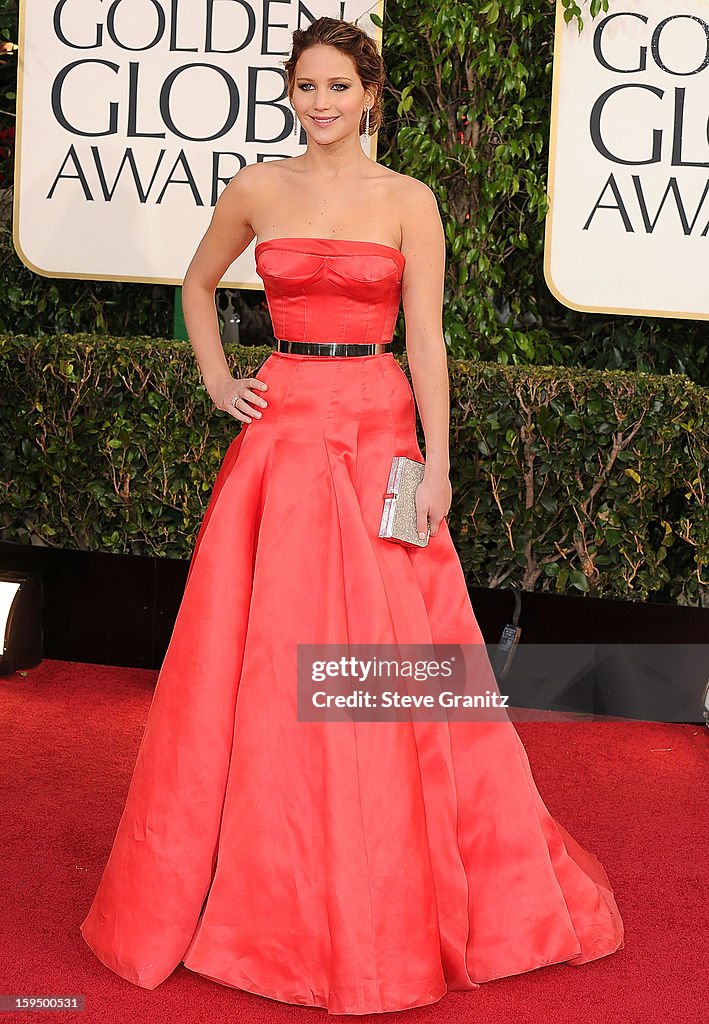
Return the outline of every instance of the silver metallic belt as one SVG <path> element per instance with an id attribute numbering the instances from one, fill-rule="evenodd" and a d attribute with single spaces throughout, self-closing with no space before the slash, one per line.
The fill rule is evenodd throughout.
<path id="1" fill-rule="evenodd" d="M 392 341 L 387 342 L 366 344 L 354 343 L 331 343 L 299 342 L 282 339 L 276 339 L 275 351 L 311 355 L 344 356 L 359 356 L 390 352 L 393 345 Z"/>

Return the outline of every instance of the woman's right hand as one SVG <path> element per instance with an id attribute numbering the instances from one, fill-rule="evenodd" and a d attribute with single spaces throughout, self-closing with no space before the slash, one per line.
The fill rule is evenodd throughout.
<path id="1" fill-rule="evenodd" d="M 267 408 L 267 402 L 254 392 L 267 390 L 268 385 L 256 377 L 236 378 L 230 376 L 219 383 L 210 394 L 217 408 L 228 413 L 240 421 L 250 423 L 253 417 L 261 418 L 262 414 L 257 408 Z"/>

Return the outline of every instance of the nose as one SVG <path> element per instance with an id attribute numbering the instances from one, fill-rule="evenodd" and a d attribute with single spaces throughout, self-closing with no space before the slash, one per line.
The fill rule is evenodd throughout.
<path id="1" fill-rule="evenodd" d="M 313 99 L 313 109 L 316 111 L 327 111 L 329 108 L 329 101 L 326 93 L 322 98 L 317 92 Z"/>

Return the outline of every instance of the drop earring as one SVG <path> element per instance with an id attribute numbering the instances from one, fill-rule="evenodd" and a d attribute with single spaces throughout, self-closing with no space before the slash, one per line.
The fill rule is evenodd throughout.
<path id="1" fill-rule="evenodd" d="M 369 106 L 366 110 L 365 129 L 364 133 L 367 138 L 370 133 L 370 110 Z"/>
<path id="2" fill-rule="evenodd" d="M 293 117 L 294 123 L 293 130 L 292 134 L 298 138 L 299 132 L 299 123 L 297 115 L 294 108 L 293 113 Z"/>

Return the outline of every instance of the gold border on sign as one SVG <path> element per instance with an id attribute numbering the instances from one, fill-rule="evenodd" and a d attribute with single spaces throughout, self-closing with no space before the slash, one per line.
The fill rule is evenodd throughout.
<path id="1" fill-rule="evenodd" d="M 23 251 L 19 239 L 19 217 L 21 169 L 23 89 L 25 58 L 26 7 L 28 0 L 20 0 L 18 24 L 18 62 L 14 167 L 13 206 L 13 245 L 19 257 L 25 266 L 38 275 L 52 279 L 88 280 L 133 283 L 161 284 L 182 287 L 184 278 L 147 277 L 141 276 L 117 276 L 105 274 L 84 274 L 55 271 L 51 272 L 32 263 Z M 216 288 L 263 290 L 263 283 L 222 279 L 217 283 Z M 380 53 L 382 53 L 383 30 L 372 21 L 374 32 L 371 37 L 377 44 Z M 376 163 L 378 143 L 378 132 L 374 132 L 370 137 L 370 158 Z M 377 0 L 374 12 L 383 21 L 384 6 L 385 0 Z M 248 245 L 237 258 L 247 251 Z M 369 9 L 362 14 L 370 14 Z"/>
<path id="2" fill-rule="evenodd" d="M 552 97 L 549 148 L 547 191 L 548 209 L 545 222 L 544 262 L 543 271 L 546 284 L 553 296 L 564 305 L 576 311 L 600 313 L 611 313 L 623 315 L 636 315 L 695 320 L 709 320 L 709 313 L 669 310 L 638 308 L 580 305 L 566 298 L 553 280 L 551 272 L 551 258 L 553 195 L 557 138 L 557 122 L 560 86 L 559 82 L 561 62 L 561 42 L 564 32 L 573 30 L 571 25 L 567 25 L 563 18 L 564 7 L 561 0 L 557 0 L 553 60 Z"/>

